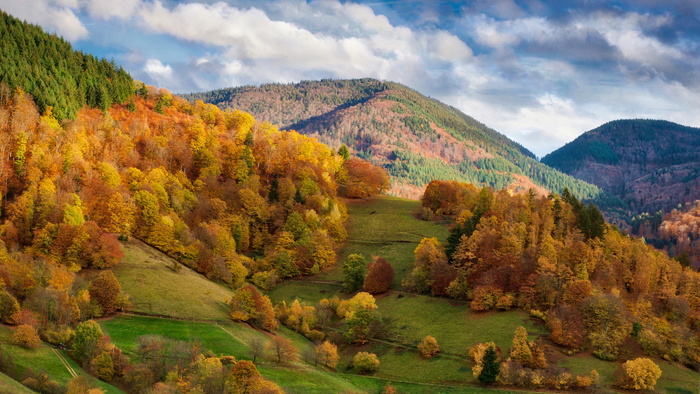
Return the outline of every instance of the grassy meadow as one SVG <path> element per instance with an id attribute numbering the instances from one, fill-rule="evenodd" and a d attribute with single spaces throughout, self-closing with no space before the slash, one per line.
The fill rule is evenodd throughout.
<path id="1" fill-rule="evenodd" d="M 62 357 L 72 368 L 76 372 L 81 375 L 90 376 L 62 350 L 57 350 L 47 345 L 43 345 L 35 349 L 28 349 L 11 344 L 12 329 L 4 325 L 0 325 L 0 341 L 2 344 L 2 348 L 10 354 L 15 364 L 16 372 L 22 374 L 25 370 L 30 369 L 37 373 L 46 373 L 53 380 L 64 387 L 73 377 L 56 353 L 56 351 L 61 353 Z M 107 393 L 121 393 L 122 391 L 115 387 L 106 383 L 90 377 L 93 382 Z M 12 383 L 5 384 L 5 380 L 13 380 L 3 374 L 0 378 L 0 393 L 4 393 L 2 390 L 6 387 L 13 387 Z M 15 391 L 6 391 L 11 392 L 23 393 L 22 388 Z M 32 392 L 28 388 L 26 392 Z"/>
<path id="2" fill-rule="evenodd" d="M 437 237 L 441 242 L 445 241 L 448 235 L 448 228 L 446 224 L 441 222 L 432 222 L 420 220 L 420 203 L 414 200 L 385 196 L 380 196 L 365 200 L 345 200 L 350 216 L 347 223 L 349 236 L 344 247 L 338 255 L 338 265 L 332 270 L 319 276 L 318 279 L 323 279 L 339 281 L 343 281 L 342 263 L 349 254 L 362 254 L 369 262 L 373 255 L 384 257 L 391 263 L 395 271 L 395 276 L 392 286 L 395 290 L 401 289 L 401 281 L 412 268 L 414 260 L 414 251 L 421 239 L 428 237 Z"/>
<path id="3" fill-rule="evenodd" d="M 174 262 L 166 255 L 148 246 L 137 240 L 133 239 L 123 244 L 125 257 L 114 270 L 124 292 L 129 294 L 134 311 L 157 315 L 169 316 L 187 319 L 197 319 L 227 321 L 229 308 L 227 304 L 232 295 L 231 290 L 219 284 L 210 281 L 203 276 L 182 265 L 177 273 L 170 268 Z"/>

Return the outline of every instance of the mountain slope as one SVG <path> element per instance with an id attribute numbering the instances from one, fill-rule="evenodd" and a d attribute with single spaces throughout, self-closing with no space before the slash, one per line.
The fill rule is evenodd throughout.
<path id="1" fill-rule="evenodd" d="M 427 183 L 434 179 L 452 179 L 479 185 L 487 185 L 499 189 L 507 187 L 519 191 L 534 187 L 542 192 L 553 191 L 558 192 L 567 187 L 580 197 L 589 199 L 601 196 L 599 189 L 554 170 L 538 162 L 528 150 L 456 109 L 399 84 L 368 79 L 336 80 L 307 81 L 296 84 L 270 84 L 257 87 L 251 86 L 184 95 L 188 100 L 200 100 L 226 108 L 239 109 L 276 124 L 285 129 L 293 129 L 312 136 L 335 148 L 345 143 L 354 154 L 385 167 L 393 178 L 392 194 L 417 198 Z"/>
<path id="2" fill-rule="evenodd" d="M 580 179 L 597 185 L 607 192 L 617 196 L 627 203 L 634 213 L 649 212 L 672 209 L 683 203 L 700 199 L 700 129 L 684 126 L 667 121 L 655 120 L 617 120 L 605 124 L 593 130 L 587 132 L 568 144 L 544 157 L 542 162 Z"/>
<path id="3" fill-rule="evenodd" d="M 70 43 L 54 35 L 47 34 L 38 26 L 23 22 L 5 13 L 0 10 L 0 58 L 2 62 L 0 69 L 0 82 L 12 89 L 21 88 L 33 96 L 42 114 L 48 106 L 53 107 L 53 113 L 58 119 L 73 118 L 79 109 L 86 105 L 105 109 L 115 103 L 124 103 L 134 91 L 133 78 L 121 67 L 112 62 L 73 50 Z"/>

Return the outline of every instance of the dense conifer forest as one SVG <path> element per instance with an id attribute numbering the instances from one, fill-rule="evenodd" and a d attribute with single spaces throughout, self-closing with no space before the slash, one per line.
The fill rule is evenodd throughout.
<path id="1" fill-rule="evenodd" d="M 0 81 L 11 89 L 20 88 L 32 95 L 42 114 L 48 107 L 53 107 L 53 113 L 57 119 L 73 118 L 82 107 L 88 106 L 105 110 L 114 103 L 125 103 L 134 92 L 134 84 L 130 75 L 121 67 L 111 61 L 73 50 L 70 43 L 53 35 L 48 35 L 38 26 L 22 22 L 0 10 L 0 56 L 2 63 L 0 70 Z"/>

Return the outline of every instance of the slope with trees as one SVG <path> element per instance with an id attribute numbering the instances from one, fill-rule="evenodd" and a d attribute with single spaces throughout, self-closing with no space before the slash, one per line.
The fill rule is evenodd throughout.
<path id="1" fill-rule="evenodd" d="M 573 141 L 544 157 L 542 162 L 570 175 L 596 185 L 623 200 L 628 207 L 632 216 L 646 212 L 652 214 L 660 210 L 667 212 L 681 204 L 694 201 L 700 197 L 700 129 L 684 126 L 667 121 L 655 120 L 617 120 L 605 124 L 583 134 Z"/>
<path id="2" fill-rule="evenodd" d="M 73 118 L 78 111 L 86 105 L 104 110 L 114 103 L 125 103 L 134 92 L 134 81 L 125 70 L 113 62 L 74 50 L 70 43 L 54 35 L 47 34 L 38 26 L 23 22 L 0 10 L 0 56 L 2 63 L 0 70 L 0 81 L 11 89 L 21 88 L 33 96 L 42 114 L 48 107 L 53 107 L 53 112 L 58 119 Z M 7 96 L 8 92 L 5 88 L 0 95 Z"/>
<path id="3" fill-rule="evenodd" d="M 331 146 L 338 147 L 345 143 L 352 154 L 384 167 L 392 177 L 391 194 L 418 198 L 426 184 L 434 179 L 463 181 L 480 186 L 487 185 L 497 189 L 508 188 L 521 192 L 535 186 L 538 190 L 560 192 L 567 186 L 578 198 L 607 200 L 598 188 L 554 170 L 538 162 L 528 150 L 456 109 L 399 84 L 369 79 L 306 81 L 295 84 L 268 84 L 257 87 L 251 86 L 184 95 L 189 101 L 198 99 L 226 108 L 240 109 L 278 124 L 284 129 L 294 129 L 304 134 L 314 136 Z"/>
<path id="4" fill-rule="evenodd" d="M 416 247 L 414 270 L 403 281 L 408 290 L 469 300 L 471 309 L 477 311 L 523 308 L 546 321 L 552 342 L 576 351 L 588 348 L 600 359 L 613 360 L 620 355 L 623 344 L 635 346 L 647 354 L 678 362 L 696 368 L 700 365 L 700 343 L 697 339 L 700 314 L 700 274 L 640 240 L 626 236 L 602 220 L 602 216 L 594 205 L 586 207 L 566 190 L 562 195 L 539 196 L 532 192 L 520 195 L 511 195 L 505 191 L 479 190 L 471 185 L 434 181 L 427 188 L 423 202 L 424 209 L 436 212 L 449 212 L 455 221 L 445 246 L 434 239 L 425 239 Z"/>

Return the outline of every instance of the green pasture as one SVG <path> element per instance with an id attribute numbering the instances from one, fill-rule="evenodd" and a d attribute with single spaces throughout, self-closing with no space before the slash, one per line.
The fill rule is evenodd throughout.
<path id="1" fill-rule="evenodd" d="M 4 374 L 0 373 L 0 394 L 30 394 L 34 393 L 34 392 L 8 376 Z"/>
<path id="2" fill-rule="evenodd" d="M 37 373 L 46 373 L 49 377 L 60 385 L 65 386 L 73 377 L 53 349 L 47 345 L 43 345 L 35 349 L 28 349 L 11 344 L 12 329 L 4 325 L 0 325 L 0 342 L 2 342 L 2 348 L 10 354 L 15 364 L 16 372 L 22 374 L 25 370 L 30 369 Z M 62 350 L 58 350 L 69 365 L 80 375 L 90 376 Z M 91 378 L 94 383 L 108 393 L 121 393 L 122 391 L 104 382 Z M 11 379 L 4 374 L 0 381 L 0 388 L 4 386 L 3 379 Z"/>
<path id="3" fill-rule="evenodd" d="M 342 264 L 349 254 L 362 254 L 369 262 L 373 255 L 386 258 L 392 265 L 395 271 L 395 277 L 392 285 L 393 289 L 400 289 L 403 277 L 413 269 L 414 251 L 422 239 L 426 237 L 437 237 L 441 242 L 445 241 L 448 235 L 448 228 L 443 222 L 434 222 L 420 220 L 421 205 L 418 201 L 386 196 L 378 196 L 368 200 L 345 200 L 350 216 L 347 223 L 348 231 L 348 238 L 342 250 L 338 256 L 338 263 L 335 269 L 320 275 L 318 279 L 323 279 L 339 281 L 343 281 Z"/>
<path id="4" fill-rule="evenodd" d="M 232 293 L 230 289 L 210 281 L 203 276 L 184 266 L 177 272 L 169 268 L 174 262 L 169 257 L 137 240 L 131 240 L 122 244 L 125 256 L 120 263 L 114 270 L 123 290 L 130 296 L 134 311 L 152 314 L 183 318 L 227 321 L 229 308 L 227 302 L 231 299 Z"/>

